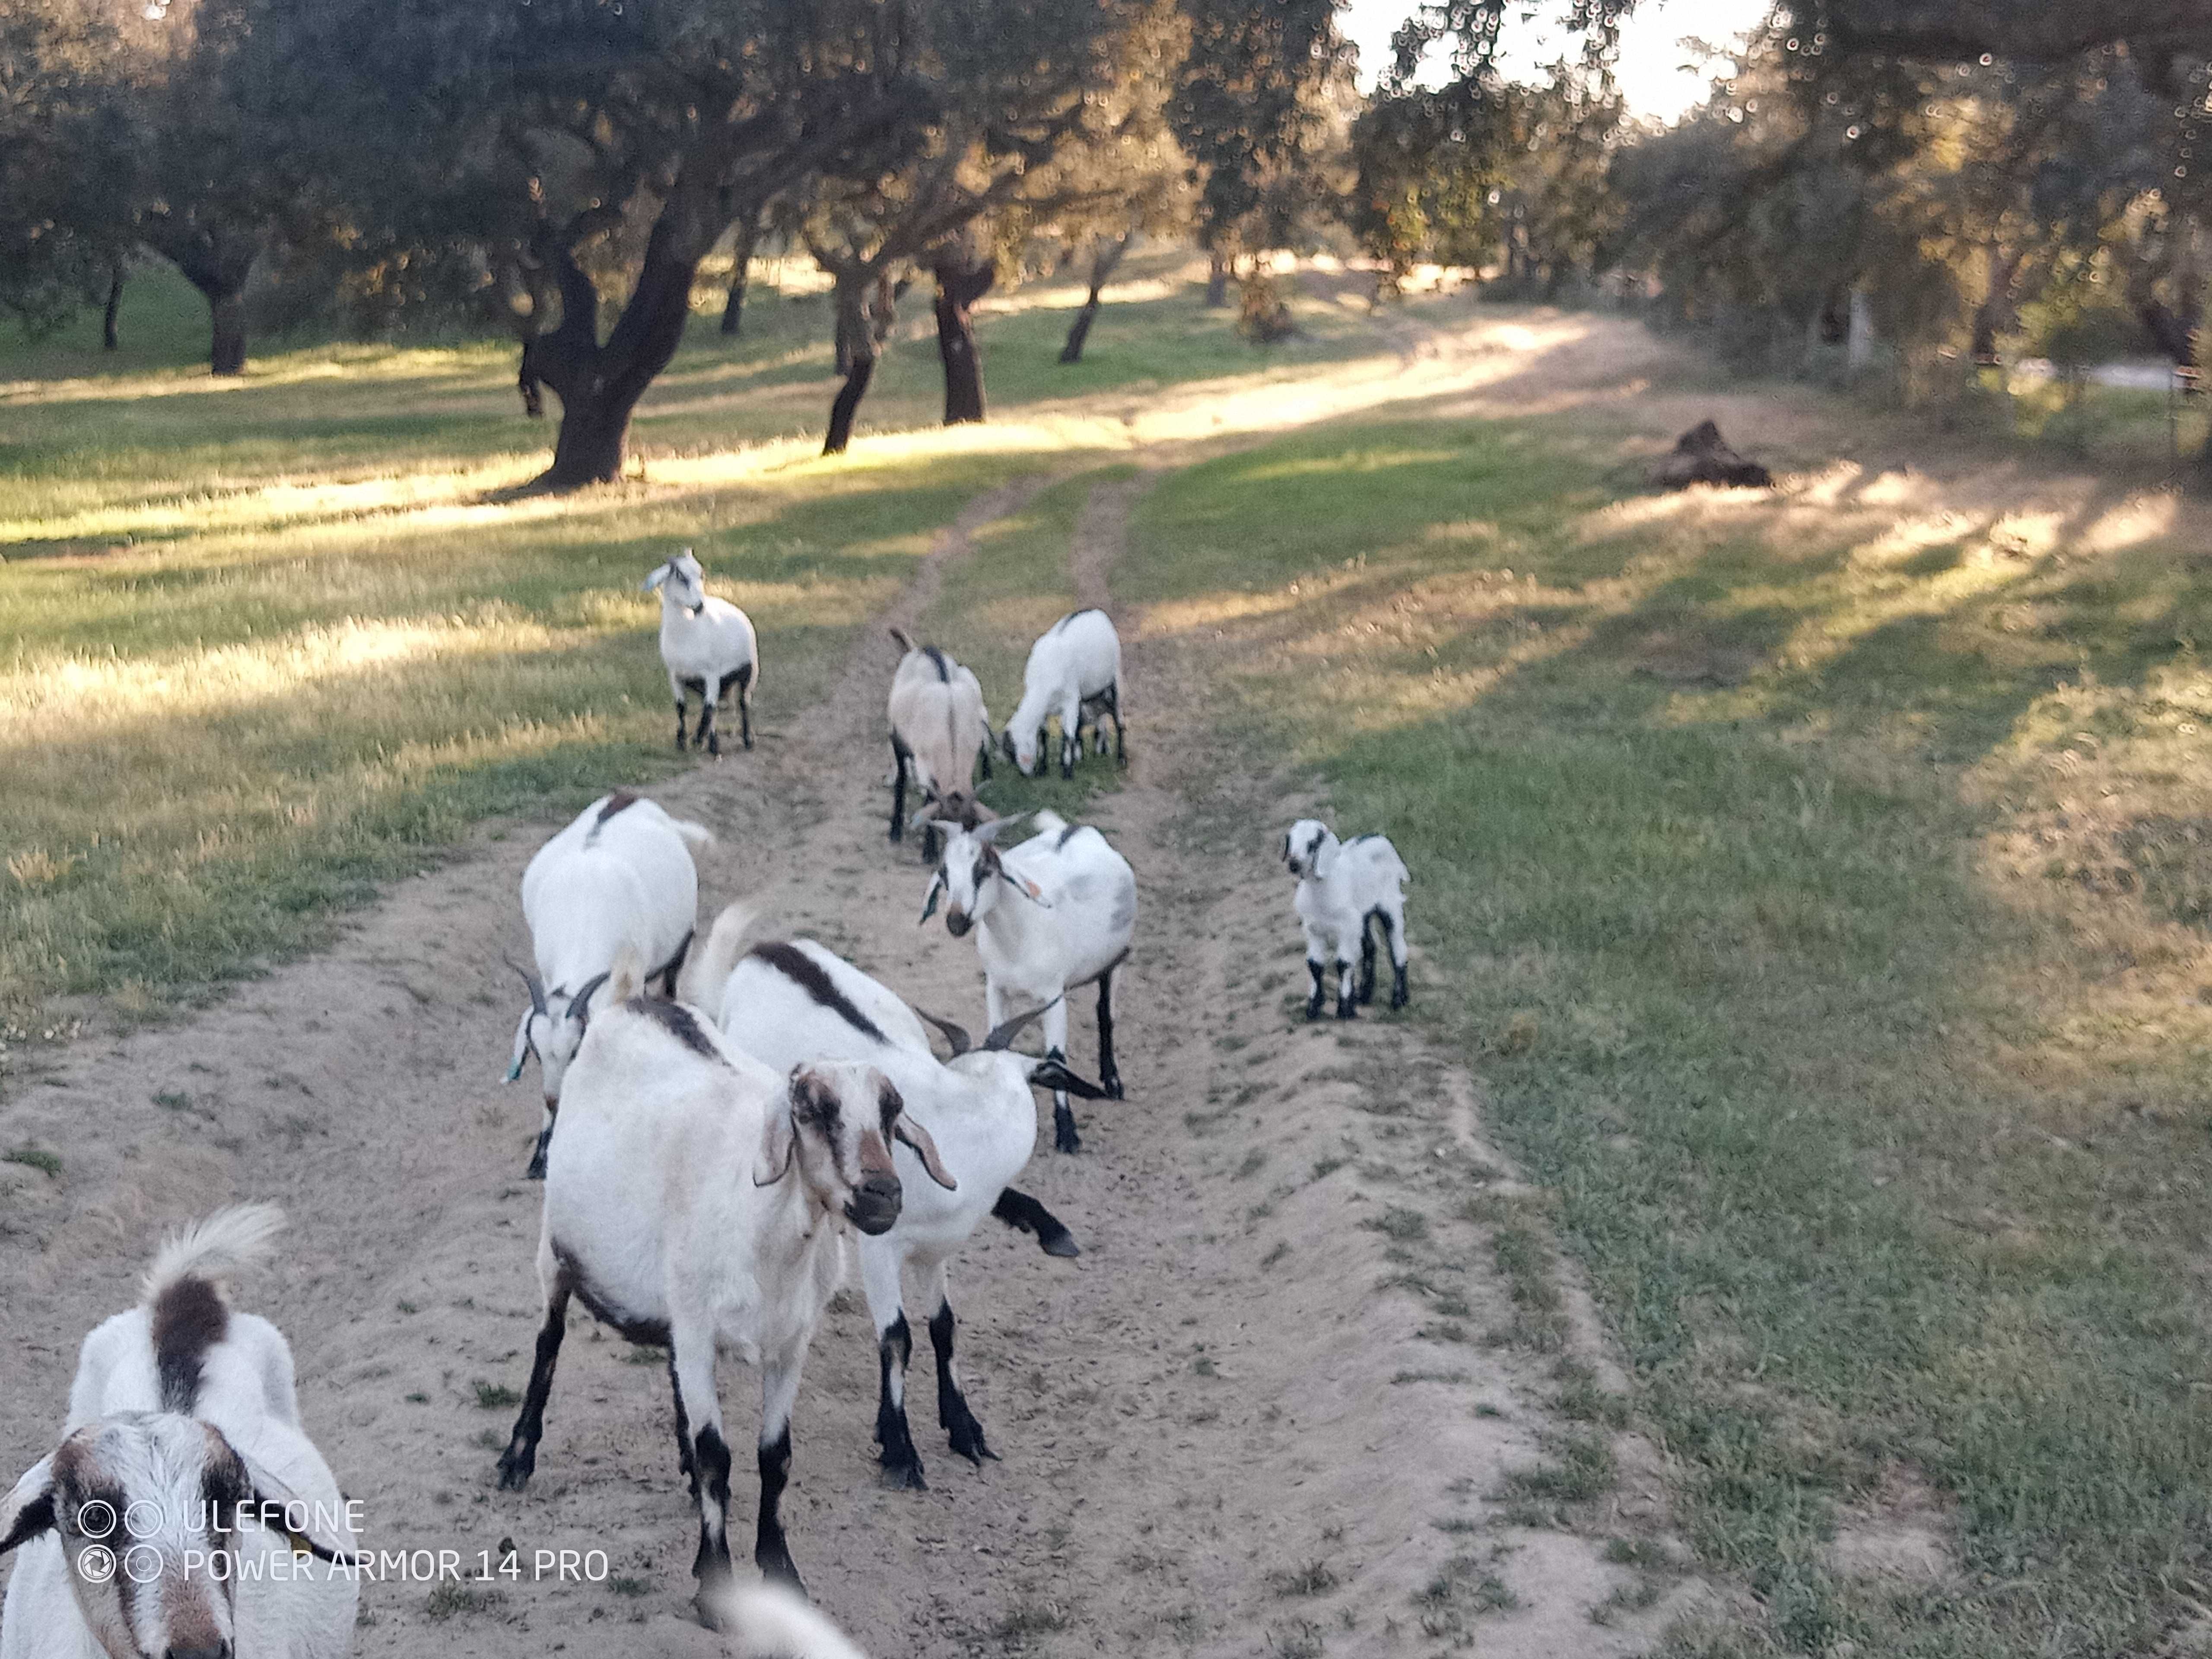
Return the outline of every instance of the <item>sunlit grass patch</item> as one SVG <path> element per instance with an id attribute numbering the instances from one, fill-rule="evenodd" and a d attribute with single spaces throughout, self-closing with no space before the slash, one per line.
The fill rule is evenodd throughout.
<path id="1" fill-rule="evenodd" d="M 1563 1240 L 1580 1255 L 1638 1380 L 1635 1410 L 1684 1470 L 1684 1524 L 1702 1553 L 1759 1592 L 1784 1650 L 1974 1654 L 2153 1650 L 2211 1564 L 2212 1428 L 2204 1283 L 2212 1161 L 2212 827 L 2201 808 L 2212 706 L 2193 651 L 2212 615 L 2195 567 L 2202 515 L 2173 501 L 2064 477 L 1832 467 L 1776 491 L 1628 496 L 1586 422 L 1340 424 L 1170 477 L 1139 510 L 1130 582 L 1152 636 L 1187 645 L 1225 682 L 1231 726 L 1316 766 L 1340 830 L 1389 832 L 1413 871 L 1414 1004 L 1461 1044 L 1486 1085 L 1491 1127 L 1555 1194 Z M 1940 1595 L 1899 1599 L 1835 1567 L 1826 1543 L 1844 1505 L 1869 1502 L 1898 1466 L 1922 1472 L 1956 1503 L 1965 1573 Z"/>

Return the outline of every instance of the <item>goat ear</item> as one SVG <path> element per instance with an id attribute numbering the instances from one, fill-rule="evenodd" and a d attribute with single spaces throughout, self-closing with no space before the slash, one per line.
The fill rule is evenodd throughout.
<path id="1" fill-rule="evenodd" d="M 787 1092 L 771 1104 L 763 1128 L 760 1162 L 752 1179 L 755 1187 L 769 1187 L 779 1183 L 789 1170 L 794 1159 L 797 1135 Z"/>
<path id="2" fill-rule="evenodd" d="M 1024 812 L 1011 817 L 993 818 L 976 826 L 972 832 L 974 838 L 987 846 L 992 846 L 1005 830 L 1020 823 L 1031 816 L 1030 812 Z"/>
<path id="3" fill-rule="evenodd" d="M 52 1528 L 56 1523 L 56 1504 L 52 1475 L 52 1456 L 41 1458 L 25 1473 L 5 1498 L 0 1498 L 0 1556 Z"/>
<path id="4" fill-rule="evenodd" d="M 1066 1093 L 1085 1100 L 1097 1100 L 1109 1097 L 1103 1089 L 1070 1070 L 1059 1060 L 1045 1059 L 1036 1062 L 1030 1068 L 1029 1079 L 1032 1086 Z"/>
<path id="5" fill-rule="evenodd" d="M 535 1015 L 536 1010 L 525 1009 L 518 1025 L 509 1066 L 504 1075 L 503 1080 L 510 1084 L 518 1080 L 521 1074 L 525 1060 L 533 1047 L 531 1036 L 531 1023 Z"/>
<path id="6" fill-rule="evenodd" d="M 896 1121 L 896 1137 L 914 1150 L 932 1180 L 945 1190 L 957 1190 L 957 1180 L 945 1169 L 933 1139 L 922 1126 L 902 1111 Z"/>
<path id="7" fill-rule="evenodd" d="M 941 868 L 933 882 L 927 896 L 925 906 L 919 920 L 918 925 L 926 924 L 936 912 L 940 900 L 945 891 L 945 882 Z"/>
<path id="8" fill-rule="evenodd" d="M 665 581 L 669 574 L 669 565 L 664 564 L 653 571 L 641 585 L 641 591 L 649 592 L 659 588 Z"/>
<path id="9" fill-rule="evenodd" d="M 358 1559 L 352 1553 L 349 1529 L 342 1529 L 344 1514 L 332 1512 L 332 1505 L 307 1499 L 264 1467 L 239 1452 L 224 1439 L 224 1448 L 239 1466 L 251 1515 L 264 1527 L 284 1537 L 295 1556 L 309 1556 L 343 1566 L 357 1566 Z"/>

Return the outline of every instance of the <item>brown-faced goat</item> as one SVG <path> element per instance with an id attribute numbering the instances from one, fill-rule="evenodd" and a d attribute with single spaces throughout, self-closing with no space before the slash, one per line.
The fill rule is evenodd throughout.
<path id="1" fill-rule="evenodd" d="M 519 1079 L 526 1054 L 536 1054 L 541 1070 L 544 1114 L 526 1176 L 539 1180 L 567 1068 L 583 1037 L 592 995 L 625 945 L 636 950 L 670 996 L 693 935 L 697 909 L 697 875 L 690 848 L 711 842 L 712 834 L 698 823 L 674 819 L 655 803 L 621 790 L 593 803 L 535 854 L 521 880 L 522 907 L 532 933 L 537 973 L 517 967 L 530 996 L 517 1028 L 507 1081 Z"/>
<path id="2" fill-rule="evenodd" d="M 169 1240 L 156 1255 L 140 1306 L 106 1320 L 84 1340 L 60 1446 L 33 1466 L 0 1502 L 0 1554 L 21 1547 L 0 1619 L 0 1656 L 17 1659 L 339 1659 L 351 1650 L 358 1585 L 354 1513 L 299 1421 L 291 1350 L 273 1324 L 231 1309 L 222 1280 L 264 1256 L 283 1218 L 272 1206 L 241 1206 L 219 1212 Z"/>
<path id="3" fill-rule="evenodd" d="M 902 840 L 906 822 L 907 784 L 911 772 L 924 812 L 973 825 L 980 814 L 972 784 L 979 756 L 984 777 L 991 776 L 990 731 L 986 707 L 976 676 L 936 646 L 916 647 L 901 629 L 889 630 L 903 652 L 888 696 L 888 713 L 894 762 L 894 794 L 888 837 L 895 843 Z M 923 858 L 935 860 L 939 834 L 934 822 L 925 822 Z"/>
<path id="4" fill-rule="evenodd" d="M 824 1307 L 842 1280 L 847 1229 L 880 1235 L 896 1221 L 903 1196 L 890 1149 L 902 1141 L 917 1149 L 924 1169 L 947 1186 L 926 1131 L 905 1117 L 899 1092 L 877 1069 L 830 1061 L 775 1073 L 721 1037 L 705 1014 L 684 1003 L 645 998 L 642 959 L 626 949 L 596 1001 L 586 1035 L 570 1068 L 550 1151 L 538 1263 L 544 1310 L 526 1397 L 499 1468 L 501 1486 L 520 1491 L 531 1477 L 571 1297 L 629 1341 L 667 1346 L 681 1463 L 698 1511 L 699 1612 L 717 1620 L 732 1575 L 726 1533 L 731 1464 L 713 1375 L 718 1348 L 730 1348 L 761 1369 L 764 1404 L 757 1448 L 761 1492 L 754 1560 L 767 1576 L 799 1586 L 779 1511 L 793 1457 L 790 1420 L 807 1348 Z"/>
<path id="5" fill-rule="evenodd" d="M 902 1278 L 909 1273 L 920 1285 L 936 1359 L 939 1418 L 954 1451 L 976 1463 L 993 1455 L 962 1389 L 954 1356 L 955 1320 L 948 1290 L 948 1264 L 988 1214 L 1036 1237 L 1046 1254 L 1070 1257 L 1080 1254 L 1067 1230 L 1035 1200 L 1007 1185 L 1030 1160 L 1037 1132 L 1032 1087 L 1061 1088 L 1094 1100 L 1103 1093 L 1060 1063 L 1009 1052 L 1015 1031 L 1043 1012 L 1036 1008 L 994 1031 L 980 1050 L 959 1027 L 925 1015 L 945 1032 L 953 1056 L 939 1062 L 914 1012 L 888 988 L 812 940 L 761 944 L 739 956 L 746 915 L 734 906 L 720 918 L 693 971 L 698 1002 L 716 1013 L 726 1036 L 775 1069 L 825 1058 L 866 1062 L 884 1073 L 899 1091 L 908 1120 L 926 1128 L 951 1188 L 921 1181 L 922 1162 L 912 1150 L 896 1152 L 906 1198 L 893 1227 L 859 1243 L 863 1282 L 878 1337 L 880 1388 L 876 1436 L 885 1474 L 896 1486 L 927 1487 L 905 1413 L 904 1385 L 913 1341 L 903 1306 Z"/>

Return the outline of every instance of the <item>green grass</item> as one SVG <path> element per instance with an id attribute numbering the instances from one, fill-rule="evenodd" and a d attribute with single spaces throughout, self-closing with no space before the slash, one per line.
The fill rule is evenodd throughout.
<path id="1" fill-rule="evenodd" d="M 1141 506 L 1124 589 L 1149 601 L 1148 631 L 1202 647 L 1255 758 L 1286 749 L 1327 785 L 1340 830 L 1389 832 L 1412 867 L 1416 1012 L 1458 1046 L 1482 1079 L 1490 1128 L 1550 1192 L 1559 1237 L 1581 1260 L 1636 1378 L 1635 1412 L 1684 1471 L 1681 1518 L 1703 1559 L 1747 1581 L 1768 1610 L 1753 1645 L 1933 1656 L 2152 1651 L 2212 1576 L 2212 1358 L 2203 1297 L 2211 1152 L 2211 824 L 2201 810 L 2212 687 L 2191 643 L 2212 635 L 2191 510 L 2064 480 L 1991 485 L 1939 452 L 1911 458 L 1936 475 L 1817 499 L 1626 501 L 1620 418 L 1462 419 L 1340 425 L 1189 468 Z M 1905 1593 L 1842 1577 L 1823 1552 L 1846 1506 L 1875 1504 L 1899 1471 L 1931 1483 L 1954 1515 L 1960 1572 L 1939 1591 Z M 1565 1459 L 1529 1480 L 1582 1492 L 1603 1470 Z M 1511 1229 L 1495 1240 L 1503 1253 L 1540 1254 Z"/>
<path id="2" fill-rule="evenodd" d="M 1024 473 L 1105 461 L 1128 441 L 1121 416 L 1174 384 L 1218 376 L 1265 383 L 1377 348 L 1373 336 L 1317 312 L 1315 337 L 1292 354 L 1256 354 L 1176 280 L 1174 257 L 1136 271 L 1154 283 L 1109 307 L 1083 366 L 1054 362 L 1069 295 L 1027 291 L 981 328 L 996 419 L 987 428 L 933 431 L 940 387 L 926 305 L 915 304 L 875 382 L 852 454 L 827 461 L 812 453 L 832 387 L 823 295 L 757 283 L 744 341 L 724 342 L 704 319 L 639 410 L 634 441 L 645 477 L 559 501 L 505 496 L 543 466 L 553 428 L 523 419 L 513 388 L 514 347 L 501 341 L 262 339 L 243 380 L 215 382 L 198 365 L 204 319 L 194 295 L 157 267 L 130 283 L 119 353 L 99 352 L 94 319 L 40 343 L 0 343 L 0 1007 L 21 1020 L 57 995 L 98 994 L 124 1016 L 146 1015 L 326 939 L 332 919 L 393 877 L 423 869 L 486 817 L 567 812 L 613 784 L 648 782 L 678 766 L 653 635 L 658 612 L 635 584 L 674 544 L 696 546 L 717 590 L 751 612 L 763 640 L 757 720 L 772 745 L 823 691 L 860 628 L 907 580 L 938 532 L 975 493 Z M 969 581 L 1047 585 L 1081 504 L 1073 488 L 990 535 Z M 1077 811 L 1111 770 L 1093 764 L 1072 784 L 1000 776 L 994 805 Z M 1018 696 L 1020 661 L 1010 638 L 988 664 L 1000 718 Z"/>

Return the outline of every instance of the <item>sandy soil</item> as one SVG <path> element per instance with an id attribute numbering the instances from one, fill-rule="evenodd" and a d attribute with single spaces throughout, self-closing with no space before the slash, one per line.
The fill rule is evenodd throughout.
<path id="1" fill-rule="evenodd" d="M 1482 1139 L 1475 1084 L 1402 1020 L 1304 1024 L 1302 952 L 1273 840 L 1304 805 L 1268 781 L 1226 774 L 1193 710 L 1194 662 L 1170 642 L 1132 646 L 1131 768 L 1094 816 L 1139 872 L 1139 945 L 1117 998 L 1127 1102 L 1082 1107 L 1084 1154 L 1040 1153 L 1023 1182 L 1073 1229 L 1085 1255 L 1066 1262 L 989 1224 L 954 1270 L 969 1399 L 1005 1461 L 971 1469 L 916 1410 L 928 1492 L 882 1490 L 873 1464 L 874 1345 L 855 1286 L 818 1334 L 797 1414 L 791 1544 L 815 1595 L 872 1653 L 1423 1653 L 1468 1646 L 1501 1656 L 1639 1652 L 1687 1591 L 1600 1626 L 1589 1613 L 1633 1576 L 1601 1560 L 1598 1537 L 1504 1525 L 1492 1492 L 1559 1425 L 1547 1415 L 1551 1359 L 1480 1340 L 1511 1312 L 1465 1197 L 1512 1174 Z M 173 1027 L 76 1042 L 0 1109 L 0 1141 L 58 1151 L 63 1175 L 0 1164 L 0 1479 L 50 1448 L 82 1333 L 127 1302 L 159 1231 L 227 1200 L 275 1199 L 294 1217 L 283 1258 L 240 1287 L 240 1304 L 276 1318 L 295 1344 L 307 1423 L 385 1550 L 520 1551 L 524 1577 L 464 1595 L 418 1581 L 369 1584 L 357 1651 L 368 1655 L 707 1654 L 726 1650 L 689 1618 L 692 1537 L 660 1366 L 574 1316 L 533 1486 L 520 1498 L 494 1489 L 493 1462 L 529 1369 L 538 1188 L 520 1178 L 538 1118 L 533 1086 L 499 1085 L 520 993 L 498 957 L 523 945 L 515 885 L 549 823 L 490 826 L 448 867 L 397 886 L 341 943 Z M 756 896 L 778 930 L 818 937 L 935 1011 L 980 1019 L 981 981 L 972 945 L 915 926 L 927 872 L 884 841 L 882 698 L 897 653 L 871 629 L 835 693 L 807 718 L 657 792 L 720 836 L 702 859 L 705 905 Z M 1102 488 L 1073 550 L 1078 592 L 1110 606 L 1113 559 L 1145 474 Z M 1034 483 L 978 500 L 884 620 L 909 624 L 975 527 L 1025 500 Z M 1662 1503 L 1650 1457 L 1624 1443 L 1626 1476 L 1595 1532 L 1656 1530 Z M 535 1580 L 538 1549 L 605 1550 L 610 1583 Z M 721 1382 L 735 1439 L 756 1419 L 756 1382 L 732 1361 Z M 1423 970 L 1418 877 L 1412 908 L 1416 1001 L 1450 994 Z M 750 1536 L 750 1461 L 740 1455 L 732 1535 Z M 1384 1282 L 1412 1274 L 1456 1297 L 1450 1311 Z M 1075 1063 L 1096 1065 L 1088 1018 L 1076 1018 Z"/>

